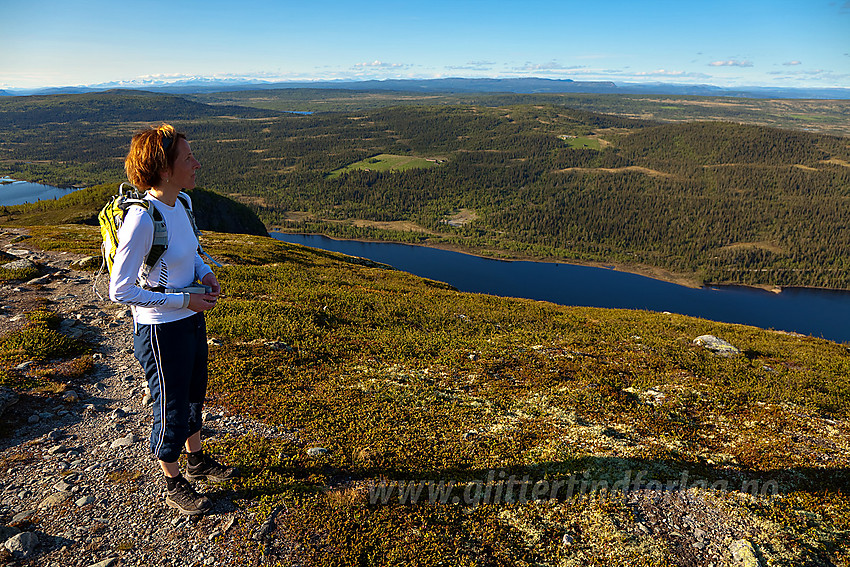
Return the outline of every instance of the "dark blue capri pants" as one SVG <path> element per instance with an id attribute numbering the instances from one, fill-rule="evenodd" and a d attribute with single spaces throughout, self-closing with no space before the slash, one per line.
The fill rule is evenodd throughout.
<path id="1" fill-rule="evenodd" d="M 138 326 L 134 341 L 135 356 L 142 366 L 148 382 L 153 402 L 153 427 L 150 440 L 152 453 L 160 460 L 166 462 L 176 462 L 181 454 L 185 440 L 202 429 L 202 410 L 206 392 L 208 376 L 207 364 L 208 352 L 204 313 L 196 313 L 192 316 L 173 322 Z"/>

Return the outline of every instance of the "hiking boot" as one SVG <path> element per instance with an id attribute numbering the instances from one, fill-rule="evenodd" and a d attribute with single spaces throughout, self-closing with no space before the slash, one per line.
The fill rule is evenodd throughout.
<path id="1" fill-rule="evenodd" d="M 186 477 L 190 480 L 204 480 L 208 482 L 223 482 L 237 478 L 239 474 L 236 468 L 225 466 L 219 463 L 214 459 L 206 454 L 202 454 L 201 461 L 193 466 L 190 462 L 187 468 Z"/>
<path id="2" fill-rule="evenodd" d="M 177 509 L 181 514 L 194 515 L 202 514 L 208 511 L 212 508 L 212 503 L 208 498 L 197 493 L 185 478 L 179 477 L 176 481 L 173 489 L 167 491 L 166 502 L 167 505 Z"/>

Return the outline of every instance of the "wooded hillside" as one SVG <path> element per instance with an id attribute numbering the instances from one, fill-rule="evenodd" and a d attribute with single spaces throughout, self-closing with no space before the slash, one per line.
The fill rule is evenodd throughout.
<path id="1" fill-rule="evenodd" d="M 133 130 L 141 123 L 171 121 L 187 132 L 203 165 L 198 182 L 219 193 L 237 196 L 256 210 L 266 225 L 354 238 L 376 238 L 457 245 L 481 253 L 659 267 L 710 282 L 850 288 L 850 237 L 844 229 L 850 189 L 850 146 L 846 138 L 726 122 L 654 123 L 547 104 L 507 106 L 449 105 L 394 107 L 306 116 L 269 110 L 205 105 L 171 96 L 115 93 L 51 97 L 16 97 L 0 100 L 1 173 L 25 179 L 72 183 L 116 181 L 122 178 L 121 160 Z M 379 154 L 433 159 L 437 167 L 377 171 L 362 167 L 331 176 L 331 172 Z M 354 225 L 353 219 L 376 222 L 404 221 L 419 227 L 417 233 Z M 452 227 L 447 221 L 460 209 L 471 211 L 471 221 Z M 578 139 L 592 140 L 596 149 L 581 148 Z"/>

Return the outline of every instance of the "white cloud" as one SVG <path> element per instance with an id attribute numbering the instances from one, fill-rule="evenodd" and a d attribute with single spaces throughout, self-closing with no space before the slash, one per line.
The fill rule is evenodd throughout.
<path id="1" fill-rule="evenodd" d="M 376 61 L 370 62 L 356 63 L 353 68 L 374 68 L 389 69 L 408 68 L 412 66 L 410 64 L 394 63 L 389 63 L 383 62 L 379 60 L 374 60 Z"/>
<path id="2" fill-rule="evenodd" d="M 565 66 L 553 60 L 546 63 L 537 63 L 527 62 L 523 65 L 519 67 L 515 67 L 514 70 L 521 71 L 537 71 L 560 70 L 575 70 L 584 68 L 584 66 Z"/>
<path id="3" fill-rule="evenodd" d="M 709 79 L 710 75 L 694 72 L 659 69 L 657 70 L 646 72 L 638 72 L 634 73 L 634 76 L 639 77 L 663 77 L 686 78 Z"/>
<path id="4" fill-rule="evenodd" d="M 801 69 L 777 71 L 768 72 L 768 74 L 785 80 L 804 81 L 811 82 L 811 80 L 816 80 L 821 83 L 837 86 L 844 84 L 850 78 L 850 74 L 844 73 L 837 73 L 833 71 L 822 69 L 807 70 Z"/>
<path id="5" fill-rule="evenodd" d="M 458 65 L 446 66 L 446 69 L 453 70 L 465 70 L 484 71 L 491 70 L 497 63 L 490 61 L 470 61 L 463 65 Z"/>
<path id="6" fill-rule="evenodd" d="M 812 70 L 797 70 L 784 72 L 789 75 L 808 76 L 822 76 L 831 72 L 821 69 L 816 69 Z"/>
<path id="7" fill-rule="evenodd" d="M 722 60 L 716 61 L 709 63 L 709 66 L 713 66 L 717 67 L 722 66 L 748 67 L 752 67 L 753 63 L 748 60 L 742 60 L 742 61 L 730 59 L 731 60 Z"/>
<path id="8" fill-rule="evenodd" d="M 788 66 L 795 66 L 803 64 L 798 60 L 793 60 L 791 61 L 790 61 L 783 63 L 783 65 Z"/>

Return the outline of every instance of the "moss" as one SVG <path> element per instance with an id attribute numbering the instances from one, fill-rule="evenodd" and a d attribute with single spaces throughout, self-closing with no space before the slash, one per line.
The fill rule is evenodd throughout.
<path id="1" fill-rule="evenodd" d="M 36 309 L 26 314 L 28 320 L 27 324 L 0 337 L 0 385 L 23 389 L 39 388 L 43 391 L 58 392 L 63 390 L 65 381 L 82 377 L 94 368 L 94 360 L 87 354 L 89 347 L 82 341 L 73 339 L 57 330 L 62 317 L 46 309 Z M 24 362 L 35 363 L 24 372 L 13 367 Z"/>
<path id="2" fill-rule="evenodd" d="M 11 268 L 0 267 L 0 281 L 21 280 L 29 280 L 38 277 L 40 273 L 40 269 L 35 265 L 26 267 L 9 269 Z"/>
<path id="3" fill-rule="evenodd" d="M 44 325 L 31 325 L 11 333 L 0 339 L 0 357 L 12 361 L 36 360 L 41 361 L 51 358 L 71 356 L 82 352 L 85 348 L 80 342 Z"/>
<path id="4" fill-rule="evenodd" d="M 91 355 L 85 355 L 61 362 L 54 365 L 51 370 L 51 375 L 57 379 L 65 382 L 78 380 L 87 375 L 95 369 L 96 365 Z"/>
<path id="5" fill-rule="evenodd" d="M 26 317 L 33 325 L 44 325 L 51 329 L 56 329 L 61 321 L 61 316 L 47 309 L 37 309 L 26 313 Z"/>

